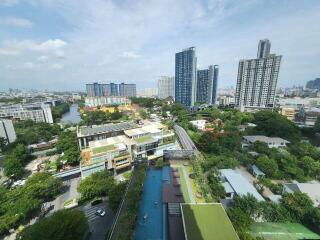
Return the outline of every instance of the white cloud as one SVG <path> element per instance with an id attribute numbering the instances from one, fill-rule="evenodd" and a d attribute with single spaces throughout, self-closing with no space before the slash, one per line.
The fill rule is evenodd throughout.
<path id="1" fill-rule="evenodd" d="M 49 67 L 51 68 L 49 69 L 58 70 L 63 68 L 63 65 L 59 64 L 55 63 L 57 64 L 53 64 Z"/>
<path id="2" fill-rule="evenodd" d="M 4 18 L 0 18 L 0 25 L 5 26 L 15 27 L 26 28 L 32 28 L 33 24 L 34 23 L 25 18 L 15 17 L 2 17 Z"/>
<path id="3" fill-rule="evenodd" d="M 21 67 L 21 69 L 26 69 L 31 70 L 36 68 L 36 65 L 32 62 L 25 62 Z"/>
<path id="4" fill-rule="evenodd" d="M 66 42 L 60 39 L 49 39 L 49 40 L 42 42 L 36 42 L 32 40 L 26 40 L 18 41 L 14 40 L 10 41 L 4 41 L 3 46 L 0 50 L 0 51 L 7 52 L 17 52 L 21 53 L 29 51 L 30 52 L 51 54 L 57 57 L 64 57 L 65 53 L 64 54 L 64 49 L 67 44 Z"/>
<path id="5" fill-rule="evenodd" d="M 16 56 L 20 55 L 20 52 L 15 50 L 12 50 L 0 49 L 0 55 L 12 56 Z"/>
<path id="6" fill-rule="evenodd" d="M 41 56 L 36 59 L 41 62 L 45 62 L 48 61 L 49 57 L 44 55 Z"/>
<path id="7" fill-rule="evenodd" d="M 121 55 L 120 53 L 120 57 L 128 59 L 136 59 L 141 58 L 141 55 L 137 54 L 134 52 L 128 51 L 123 52 Z"/>

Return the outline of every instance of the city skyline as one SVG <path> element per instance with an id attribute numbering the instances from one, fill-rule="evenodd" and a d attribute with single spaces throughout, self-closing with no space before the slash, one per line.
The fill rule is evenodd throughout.
<path id="1" fill-rule="evenodd" d="M 319 26 L 315 25 L 320 7 L 320 2 L 316 1 L 303 2 L 299 1 L 247 1 L 236 4 L 232 1 L 208 1 L 200 2 L 192 1 L 171 3 L 164 1 L 151 3 L 142 1 L 120 3 L 98 0 L 93 3 L 74 1 L 49 1 L 35 0 L 31 1 L 4 0 L 0 2 L 0 70 L 2 74 L 0 81 L 0 90 L 5 91 L 9 88 L 61 90 L 84 90 L 85 83 L 100 82 L 128 82 L 137 83 L 137 89 L 155 87 L 159 76 L 165 75 L 174 76 L 174 54 L 180 50 L 192 46 L 197 47 L 198 68 L 201 69 L 214 62 L 220 66 L 219 88 L 236 86 L 238 61 L 255 55 L 258 40 L 267 38 L 272 42 L 274 51 L 283 54 L 283 61 L 279 77 L 278 87 L 297 85 L 304 85 L 307 81 L 318 77 L 320 66 L 316 63 L 320 56 L 319 37 Z"/>

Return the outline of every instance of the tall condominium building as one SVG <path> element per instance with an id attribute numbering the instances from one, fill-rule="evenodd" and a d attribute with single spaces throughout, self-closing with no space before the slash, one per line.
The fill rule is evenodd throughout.
<path id="1" fill-rule="evenodd" d="M 128 84 L 123 83 L 119 84 L 119 95 L 125 97 L 135 97 L 136 95 L 136 84 Z"/>
<path id="2" fill-rule="evenodd" d="M 282 55 L 278 56 L 274 54 L 269 54 L 262 58 L 253 59 L 245 60 L 240 60 L 239 64 L 237 82 L 236 92 L 235 99 L 235 106 L 239 108 L 241 111 L 246 110 L 258 108 L 273 108 L 274 106 L 275 94 L 278 77 Z"/>
<path id="3" fill-rule="evenodd" d="M 11 143 L 15 141 L 16 139 L 16 135 L 12 121 L 13 120 L 5 119 L 0 119 L 0 137 L 6 139 L 7 143 Z"/>
<path id="4" fill-rule="evenodd" d="M 267 39 L 262 39 L 264 40 L 260 40 L 259 43 L 258 47 L 257 58 L 262 58 L 266 57 L 270 54 L 271 44 L 269 40 Z"/>
<path id="5" fill-rule="evenodd" d="M 197 88 L 196 101 L 200 103 L 206 103 L 210 105 L 212 105 L 216 104 L 217 89 L 217 85 L 219 69 L 218 65 L 213 65 L 215 66 L 210 65 L 208 69 L 200 70 L 197 71 Z"/>
<path id="6" fill-rule="evenodd" d="M 115 96 L 136 96 L 136 85 L 134 84 L 127 84 L 123 83 L 119 84 L 114 83 L 104 84 L 97 83 L 94 83 L 90 84 L 86 84 L 86 88 L 87 96 L 90 97 L 94 97 Z"/>
<path id="7" fill-rule="evenodd" d="M 91 84 L 86 84 L 86 88 L 87 96 L 92 97 L 99 97 L 104 96 L 105 92 L 104 87 L 105 89 L 104 84 L 100 84 L 96 82 Z"/>
<path id="8" fill-rule="evenodd" d="M 196 54 L 196 50 L 194 46 L 189 48 L 185 49 L 180 52 L 175 54 L 175 102 L 182 104 L 189 107 L 193 106 L 196 99 L 196 86 L 197 76 L 196 65 L 197 61 Z"/>
<path id="9" fill-rule="evenodd" d="M 158 96 L 160 99 L 164 99 L 168 97 L 170 97 L 174 98 L 175 94 L 175 81 L 174 77 L 166 76 L 161 76 L 159 80 L 158 81 Z"/>

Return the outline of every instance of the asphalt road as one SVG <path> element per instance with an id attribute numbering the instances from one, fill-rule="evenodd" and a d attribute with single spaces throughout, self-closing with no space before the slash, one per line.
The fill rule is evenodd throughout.
<path id="1" fill-rule="evenodd" d="M 115 216 L 115 212 L 108 208 L 107 202 L 104 202 L 97 205 L 93 206 L 92 207 L 90 203 L 80 208 L 85 214 L 88 220 L 89 224 L 90 232 L 91 232 L 90 237 L 91 240 L 104 240 L 106 234 L 111 227 L 112 224 Z M 98 209 L 101 208 L 105 210 L 106 211 L 106 215 L 102 217 L 96 215 L 95 213 L 97 209 Z"/>

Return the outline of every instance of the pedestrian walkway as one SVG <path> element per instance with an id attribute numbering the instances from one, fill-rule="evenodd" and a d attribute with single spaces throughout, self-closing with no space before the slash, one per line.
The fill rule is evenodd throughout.
<path id="1" fill-rule="evenodd" d="M 187 189 L 189 196 L 189 200 L 190 198 L 191 203 L 196 203 L 192 189 L 188 175 L 184 165 L 182 165 L 182 170 L 184 177 L 186 181 Z"/>
<path id="2" fill-rule="evenodd" d="M 100 217 L 96 215 L 96 211 L 100 208 L 98 207 L 91 207 L 89 208 L 84 208 L 83 210 L 89 222 L 90 222 Z"/>

